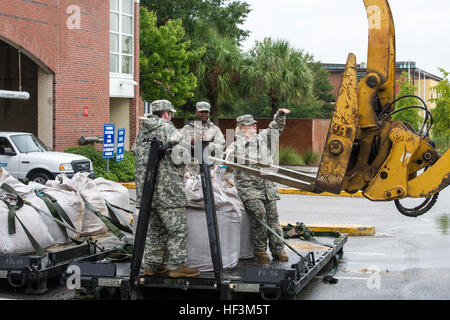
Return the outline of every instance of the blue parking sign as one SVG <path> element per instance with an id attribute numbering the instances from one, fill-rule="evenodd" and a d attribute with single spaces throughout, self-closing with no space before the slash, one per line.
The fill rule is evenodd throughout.
<path id="1" fill-rule="evenodd" d="M 105 159 L 109 159 L 114 158 L 115 140 L 115 124 L 105 124 L 104 126 L 103 139 L 103 147 L 102 158 Z"/>
<path id="2" fill-rule="evenodd" d="M 117 132 L 117 143 L 116 158 L 116 162 L 118 162 L 124 160 L 124 152 L 125 134 L 125 128 L 119 128 Z"/>

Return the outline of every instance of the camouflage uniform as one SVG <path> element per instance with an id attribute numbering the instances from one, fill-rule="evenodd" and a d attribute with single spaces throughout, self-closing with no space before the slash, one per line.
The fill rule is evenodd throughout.
<path id="1" fill-rule="evenodd" d="M 178 268 L 185 264 L 187 257 L 187 228 L 186 211 L 187 199 L 185 190 L 182 167 L 175 165 L 171 159 L 171 152 L 167 150 L 165 155 L 160 161 L 158 166 L 149 224 L 149 230 L 146 237 L 145 256 L 146 268 L 155 270 L 159 266 L 163 264 L 167 254 L 167 269 L 170 271 Z M 156 138 L 163 144 L 170 142 L 175 145 L 181 141 L 181 135 L 171 121 L 153 115 L 142 121 L 138 135 L 132 149 L 135 154 L 136 204 L 140 205 L 143 187 L 148 159 L 148 155 L 152 139 Z M 152 103 L 152 111 L 163 110 L 174 111 L 171 103 L 166 100 L 157 100 Z"/>
<path id="2" fill-rule="evenodd" d="M 234 170 L 234 178 L 239 196 L 243 202 L 246 209 L 258 217 L 281 236 L 283 235 L 280 225 L 277 211 L 276 200 L 280 199 L 277 187 L 274 182 L 257 177 L 240 170 Z M 268 128 L 255 135 L 249 139 L 245 138 L 242 133 L 236 132 L 236 141 L 231 144 L 227 150 L 233 149 L 236 156 L 243 158 L 252 159 L 270 166 L 273 162 L 273 156 L 276 150 L 271 148 L 278 148 L 278 137 L 282 132 L 286 122 L 286 118 L 285 114 L 281 112 L 277 112 L 274 117 Z M 252 241 L 256 251 L 266 251 L 267 247 L 267 239 L 269 242 L 269 248 L 274 256 L 284 250 L 284 244 L 264 227 L 252 218 L 251 219 Z M 237 118 L 237 125 L 252 125 L 256 122 L 251 115 L 244 115 Z M 260 170 L 258 166 L 249 164 L 249 166 Z"/>
<path id="3" fill-rule="evenodd" d="M 195 137 L 200 137 L 204 136 L 206 140 L 210 142 L 208 146 L 209 154 L 217 157 L 222 158 L 222 154 L 224 150 L 225 144 L 225 140 L 220 128 L 215 125 L 212 121 L 208 120 L 204 123 L 199 120 L 192 120 L 185 125 L 180 131 L 184 143 L 190 145 L 191 145 L 191 139 Z M 196 111 L 210 111 L 210 104 L 206 102 L 198 102 L 196 105 Z M 193 158 L 190 164 L 192 169 L 198 173 L 199 173 L 199 168 L 197 160 Z M 201 144 L 199 144 L 198 148 L 201 148 Z"/>

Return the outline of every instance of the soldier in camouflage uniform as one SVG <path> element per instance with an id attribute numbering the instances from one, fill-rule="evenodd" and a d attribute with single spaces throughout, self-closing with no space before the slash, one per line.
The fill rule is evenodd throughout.
<path id="1" fill-rule="evenodd" d="M 187 200 L 181 166 L 174 164 L 171 158 L 171 152 L 169 149 L 159 162 L 149 222 L 149 228 L 146 238 L 144 273 L 148 275 L 161 274 L 168 271 L 170 277 L 194 277 L 200 274 L 198 270 L 189 268 L 185 265 L 187 258 L 187 229 L 186 210 Z M 176 146 L 181 140 L 181 135 L 170 120 L 175 110 L 169 100 L 157 100 L 151 103 L 153 114 L 142 121 L 138 135 L 132 149 L 135 154 L 136 204 L 140 205 L 142 193 L 148 159 L 148 155 L 152 139 L 156 138 L 163 144 L 170 142 Z"/>
<path id="2" fill-rule="evenodd" d="M 278 140 L 279 136 L 282 132 L 286 122 L 286 114 L 291 112 L 287 109 L 280 109 L 275 115 L 273 120 L 269 125 L 268 129 L 262 131 L 256 135 L 257 129 L 256 122 L 251 115 L 242 115 L 237 118 L 236 139 L 228 148 L 227 152 L 231 151 L 238 157 L 260 162 L 268 165 L 272 165 L 275 152 L 278 147 Z M 280 199 L 277 187 L 274 182 L 257 177 L 240 170 L 234 170 L 234 178 L 237 190 L 246 210 L 254 215 L 264 222 L 282 237 L 283 235 L 279 221 L 277 210 L 276 201 Z M 270 261 L 270 257 L 266 252 L 268 242 L 273 258 L 282 261 L 288 261 L 288 257 L 284 250 L 284 246 L 283 242 L 271 233 L 263 226 L 254 219 L 250 213 L 251 229 L 251 238 L 255 249 L 254 254 L 257 259 L 263 262 Z M 248 166 L 259 169 L 258 165 L 250 165 Z"/>
<path id="3" fill-rule="evenodd" d="M 220 128 L 216 126 L 213 122 L 209 120 L 210 110 L 210 104 L 207 102 L 198 102 L 196 105 L 196 119 L 189 122 L 182 128 L 180 132 L 183 138 L 183 143 L 190 145 L 194 145 L 195 141 L 209 141 L 208 150 L 210 155 L 221 158 L 225 147 L 225 140 Z M 199 172 L 198 160 L 192 159 L 190 166 L 198 175 Z M 201 148 L 201 144 L 200 144 L 195 148 Z"/>

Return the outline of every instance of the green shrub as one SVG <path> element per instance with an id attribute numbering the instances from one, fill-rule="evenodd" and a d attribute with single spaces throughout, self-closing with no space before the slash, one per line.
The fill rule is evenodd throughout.
<path id="1" fill-rule="evenodd" d="M 279 150 L 279 164 L 282 165 L 304 165 L 305 163 L 301 156 L 297 150 L 290 146 L 281 146 Z"/>
<path id="2" fill-rule="evenodd" d="M 320 161 L 320 154 L 314 152 L 310 149 L 309 148 L 303 153 L 302 157 L 306 165 L 318 165 Z"/>
<path id="3" fill-rule="evenodd" d="M 74 146 L 66 148 L 64 151 L 65 152 L 77 154 L 84 156 L 88 158 L 92 161 L 95 173 L 95 177 L 103 177 L 106 179 L 118 182 L 126 182 L 134 180 L 135 160 L 134 154 L 125 150 L 124 155 L 124 160 L 116 163 L 115 158 L 109 160 L 109 172 L 106 172 L 106 168 L 107 160 L 102 158 L 102 152 L 98 150 L 92 145 L 88 145 L 86 146 Z"/>

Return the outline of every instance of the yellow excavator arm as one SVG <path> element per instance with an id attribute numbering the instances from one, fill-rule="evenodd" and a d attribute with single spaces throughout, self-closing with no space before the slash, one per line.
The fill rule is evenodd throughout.
<path id="1" fill-rule="evenodd" d="M 263 171 L 244 165 L 250 159 L 242 159 L 241 164 L 218 158 L 210 159 L 228 165 L 236 169 L 293 187 L 318 193 L 327 192 L 338 194 L 343 191 L 350 193 L 361 191 L 365 197 L 373 201 L 384 201 L 393 200 L 401 213 L 413 217 L 424 213 L 430 209 L 436 201 L 439 192 L 450 184 L 450 151 L 441 156 L 435 149 L 428 135 L 432 119 L 425 102 L 419 97 L 413 96 L 422 102 L 426 117 L 421 130 L 417 134 L 409 124 L 398 121 L 392 121 L 391 115 L 394 111 L 396 102 L 408 96 L 395 98 L 395 29 L 391 11 L 387 0 L 364 0 L 368 21 L 369 30 L 367 68 L 366 76 L 357 81 L 356 58 L 354 54 L 349 54 L 343 76 L 317 175 L 313 177 L 307 174 L 275 166 L 268 166 L 253 160 L 253 164 L 270 170 Z M 425 198 L 422 204 L 412 209 L 404 208 L 398 200 L 406 197 Z M 427 123 L 427 130 L 422 132 Z"/>
<path id="2" fill-rule="evenodd" d="M 367 66 L 367 75 L 356 82 L 356 57 L 350 53 L 347 61 L 323 153 L 315 185 L 314 192 L 322 192 L 326 191 L 338 194 L 342 191 L 353 193 L 361 190 L 364 196 L 373 201 L 402 199 L 406 197 L 429 198 L 450 184 L 450 153 L 447 152 L 442 156 L 436 151 L 428 136 L 428 129 L 425 134 L 415 132 L 410 125 L 397 121 L 392 121 L 390 114 L 394 109 L 395 102 L 402 98 L 395 99 L 395 30 L 391 11 L 387 0 L 364 0 L 368 20 L 369 32 Z M 432 119 L 424 101 L 417 97 L 423 102 L 427 119 Z"/>

